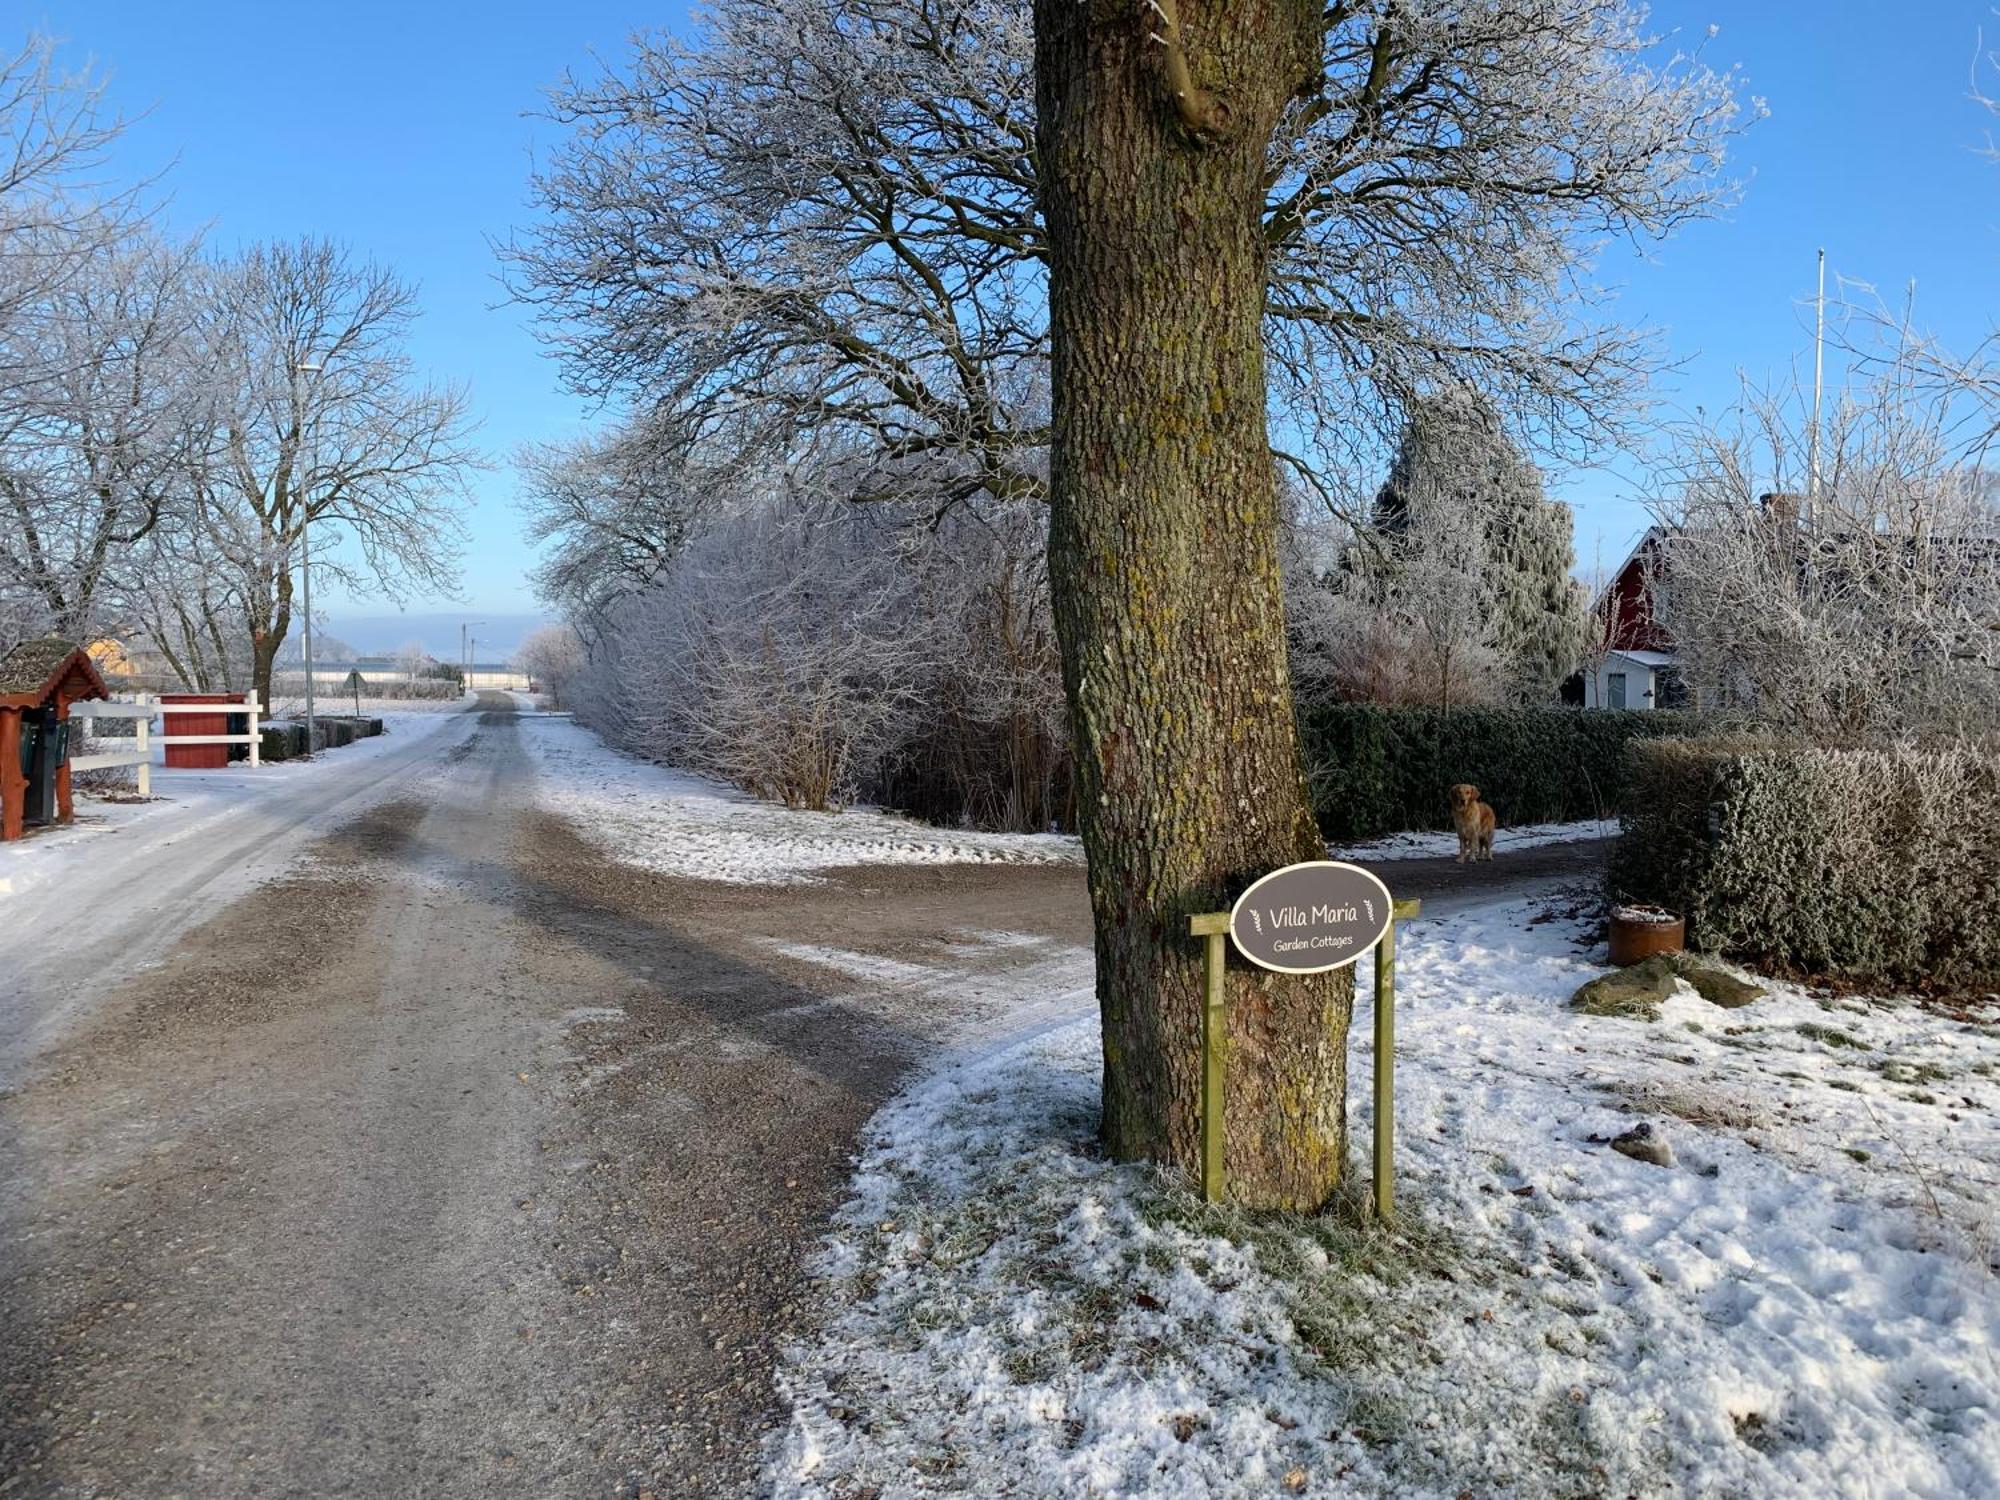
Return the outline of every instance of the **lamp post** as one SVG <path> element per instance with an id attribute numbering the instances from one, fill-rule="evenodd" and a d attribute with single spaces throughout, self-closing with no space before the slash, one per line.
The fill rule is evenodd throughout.
<path id="1" fill-rule="evenodd" d="M 311 515 L 308 499 L 302 507 L 300 539 L 303 608 L 304 612 L 303 639 L 306 718 L 308 733 L 307 757 L 313 756 L 318 747 L 316 728 L 312 639 L 312 617 L 309 530 Z M 299 361 L 295 368 L 297 372 L 318 375 L 323 371 L 323 364 L 311 361 Z"/>
<path id="2" fill-rule="evenodd" d="M 472 690 L 473 651 L 476 645 L 476 638 L 470 636 L 469 632 L 472 628 L 481 627 L 488 622 L 480 621 L 461 623 L 461 690 Z"/>

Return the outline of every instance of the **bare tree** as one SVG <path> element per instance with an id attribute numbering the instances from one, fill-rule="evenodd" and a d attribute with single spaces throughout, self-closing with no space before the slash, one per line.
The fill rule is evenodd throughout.
<path id="1" fill-rule="evenodd" d="M 252 678 L 251 652 L 241 626 L 246 607 L 241 591 L 242 576 L 219 564 L 199 514 L 174 514 L 132 548 L 124 564 L 126 577 L 120 592 L 121 616 L 141 630 L 145 641 L 184 687 L 198 691 L 240 691 Z"/>
<path id="2" fill-rule="evenodd" d="M 421 641 L 413 639 L 400 644 L 392 655 L 392 659 L 400 670 L 404 672 L 407 681 L 414 682 L 418 674 L 433 660 Z"/>
<path id="3" fill-rule="evenodd" d="M 221 271 L 211 334 L 220 367 L 213 441 L 199 470 L 204 543 L 231 573 L 242 602 L 256 689 L 268 698 L 273 663 L 293 624 L 297 571 L 310 525 L 316 578 L 399 597 L 409 587 L 448 593 L 453 586 L 466 472 L 481 461 L 469 441 L 471 426 L 464 391 L 416 381 L 405 342 L 416 311 L 414 289 L 385 268 L 356 260 L 340 246 L 311 239 L 254 247 Z"/>
<path id="4" fill-rule="evenodd" d="M 0 350 L 0 386 L 10 376 L 16 359 L 23 355 L 21 315 L 25 307 L 50 292 L 131 229 L 139 187 L 112 188 L 97 178 L 108 148 L 123 130 L 123 122 L 104 110 L 104 81 L 86 68 L 72 71 L 58 63 L 59 43 L 52 37 L 33 33 L 13 55 L 0 58 Z"/>
<path id="5" fill-rule="evenodd" d="M 667 575 L 614 607 L 612 627 L 594 658 L 593 690 L 578 695 L 579 714 L 638 747 L 792 806 L 823 810 L 854 797 L 913 704 L 923 649 L 914 633 L 902 629 L 910 586 L 885 538 L 890 519 L 860 512 L 798 483 L 780 481 L 741 503 L 690 544 Z"/>
<path id="6" fill-rule="evenodd" d="M 600 627 L 609 607 L 621 597 L 650 583 L 671 563 L 703 513 L 722 509 L 737 480 L 729 471 L 702 467 L 652 423 L 637 421 L 617 425 L 603 434 L 562 443 L 528 446 L 517 457 L 529 541 L 547 548 L 533 575 L 539 596 L 591 633 Z"/>
<path id="7" fill-rule="evenodd" d="M 545 332 L 577 388 L 673 413 L 676 433 L 737 449 L 834 431 L 855 457 L 845 487 L 858 498 L 1042 497 L 1046 492 L 1049 237 L 1036 201 L 1043 174 L 1025 0 L 716 0 L 690 41 L 659 33 L 638 38 L 627 72 L 562 83 L 552 104 L 573 137 L 535 179 L 545 221 L 506 251 L 514 291 L 546 312 Z M 1737 115 L 1729 79 L 1656 47 L 1629 0 L 1344 0 L 1326 8 L 1314 42 L 1314 83 L 1288 102 L 1265 151 L 1255 214 L 1265 246 L 1264 335 L 1275 400 L 1301 445 L 1288 456 L 1310 481 L 1390 436 L 1410 400 L 1439 384 L 1475 384 L 1550 445 L 1605 436 L 1648 361 L 1645 341 L 1600 315 L 1588 260 L 1602 239 L 1660 237 L 1727 197 L 1717 167 Z M 1133 27 L 1164 26 L 1146 5 L 1133 6 Z"/>
<path id="8" fill-rule="evenodd" d="M 133 583 L 120 566 L 171 507 L 190 504 L 190 459 L 201 442 L 207 370 L 195 332 L 204 282 L 196 248 L 141 236 L 123 248 L 101 252 L 22 309 L 38 328 L 38 370 L 22 374 L 0 420 L 0 573 L 39 598 L 53 629 L 76 638 L 99 626 L 107 593 L 115 622 L 120 586 Z"/>
<path id="9" fill-rule="evenodd" d="M 578 633 L 572 626 L 556 624 L 538 627 L 524 638 L 516 654 L 516 664 L 548 698 L 552 707 L 559 709 L 573 698 L 573 689 L 588 668 L 588 658 Z"/>
<path id="10" fill-rule="evenodd" d="M 1817 483 L 1809 472 L 1810 406 L 1801 391 L 1747 392 L 1740 408 L 1720 423 L 1698 422 L 1676 434 L 1656 506 L 1665 534 L 1653 587 L 1655 613 L 1675 641 L 1685 678 L 1706 706 L 1732 709 L 1765 724 L 1831 741 L 1987 732 L 2000 726 L 2000 508 L 1994 476 L 1966 462 L 1950 391 L 1932 391 L 1891 365 L 1869 374 L 1834 401 L 1819 434 Z"/>

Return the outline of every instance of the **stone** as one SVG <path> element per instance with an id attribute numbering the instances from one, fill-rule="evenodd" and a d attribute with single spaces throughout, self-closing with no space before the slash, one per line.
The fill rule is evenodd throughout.
<path id="1" fill-rule="evenodd" d="M 1612 1149 L 1632 1159 L 1661 1167 L 1672 1167 L 1676 1163 L 1671 1150 L 1664 1138 L 1655 1132 L 1650 1123 L 1642 1123 L 1609 1141 Z"/>
<path id="2" fill-rule="evenodd" d="M 1690 984 L 1704 999 L 1721 1008 L 1741 1008 L 1767 996 L 1768 991 L 1760 986 L 1738 977 L 1713 961 L 1699 956 L 1684 953 L 1676 956 L 1679 976 Z"/>
<path id="3" fill-rule="evenodd" d="M 1572 996 L 1571 1005 L 1587 1014 L 1630 1018 L 1650 1021 L 1658 1018 L 1661 1006 L 1675 993 L 1679 973 L 1672 959 L 1664 955 L 1655 955 L 1639 963 L 1592 980 L 1579 987 Z"/>

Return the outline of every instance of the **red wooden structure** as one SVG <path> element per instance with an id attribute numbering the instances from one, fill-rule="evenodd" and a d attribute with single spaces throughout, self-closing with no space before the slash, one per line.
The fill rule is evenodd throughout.
<path id="1" fill-rule="evenodd" d="M 30 766 L 23 764 L 24 743 L 31 745 L 70 719 L 69 704 L 80 700 L 109 698 L 108 691 L 89 655 L 74 643 L 52 637 L 20 643 L 0 659 L 0 840 L 18 839 L 24 831 Z M 66 760 L 55 769 L 54 822 L 68 822 L 73 814 L 70 772 Z"/>
<path id="2" fill-rule="evenodd" d="M 1658 528 L 1649 528 L 1605 589 L 1596 606 L 1607 627 L 1607 646 L 1616 651 L 1641 650 L 1672 653 L 1674 644 L 1653 615 L 1650 582 L 1652 573 L 1664 564 L 1662 542 Z"/>
<path id="3" fill-rule="evenodd" d="M 228 766 L 231 746 L 223 744 L 180 745 L 168 743 L 164 751 L 164 762 L 167 767 L 214 769 Z M 213 714 L 176 714 L 171 734 L 178 735 L 220 736 L 231 733 L 228 715 L 220 710 Z M 225 704 L 241 707 L 241 694 L 190 694 L 163 695 L 159 701 L 163 704 Z"/>

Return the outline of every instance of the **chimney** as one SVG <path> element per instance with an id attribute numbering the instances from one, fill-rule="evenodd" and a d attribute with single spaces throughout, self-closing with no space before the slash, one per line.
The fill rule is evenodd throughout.
<path id="1" fill-rule="evenodd" d="M 1758 497 L 1763 516 L 1772 523 L 1792 528 L 1798 527 L 1804 497 L 1792 492 L 1768 492 Z"/>

